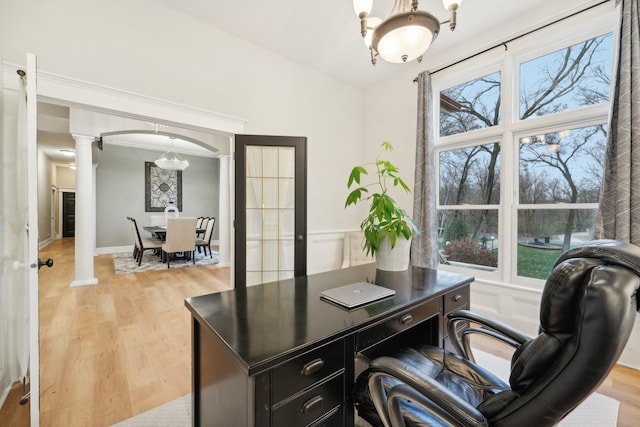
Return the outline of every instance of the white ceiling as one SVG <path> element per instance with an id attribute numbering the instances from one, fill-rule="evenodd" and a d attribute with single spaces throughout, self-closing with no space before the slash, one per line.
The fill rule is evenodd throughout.
<path id="1" fill-rule="evenodd" d="M 388 64 L 380 59 L 374 68 L 370 62 L 370 55 L 361 38 L 359 20 L 354 13 L 353 0 L 154 0 L 172 9 L 179 11 L 346 83 L 364 88 L 383 80 L 408 64 Z M 451 33 L 447 24 L 442 25 L 440 33 L 426 55 L 459 58 L 488 47 L 487 43 L 496 44 L 522 32 L 601 1 L 594 0 L 465 0 L 459 9 L 457 29 Z M 427 11 L 443 22 L 450 18 L 441 0 L 421 0 L 418 8 Z M 375 0 L 371 16 L 387 17 L 393 5 L 393 0 Z"/>

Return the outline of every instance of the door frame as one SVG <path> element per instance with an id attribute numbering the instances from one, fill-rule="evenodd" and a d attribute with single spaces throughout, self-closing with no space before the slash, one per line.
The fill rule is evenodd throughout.
<path id="1" fill-rule="evenodd" d="M 306 276 L 307 251 L 307 137 L 261 135 L 251 135 L 237 134 L 235 140 L 235 175 L 234 182 L 235 186 L 234 221 L 235 234 L 237 243 L 234 247 L 234 268 L 232 278 L 236 288 L 243 288 L 247 286 L 246 281 L 246 202 L 245 180 L 246 176 L 245 153 L 242 147 L 251 146 L 274 147 L 295 147 L 295 198 L 294 255 L 294 277 Z M 240 144 L 238 140 L 244 140 Z M 244 276 L 238 274 L 243 272 Z"/>
<path id="2" fill-rule="evenodd" d="M 50 191 L 50 217 L 51 215 L 50 222 L 50 227 L 51 233 L 50 240 L 54 240 L 58 238 L 56 228 L 58 213 L 56 208 L 56 204 L 58 200 L 58 188 L 54 185 L 52 185 Z"/>

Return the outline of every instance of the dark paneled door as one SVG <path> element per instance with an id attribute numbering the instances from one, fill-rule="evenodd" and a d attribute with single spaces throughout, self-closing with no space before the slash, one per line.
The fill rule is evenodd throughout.
<path id="1" fill-rule="evenodd" d="M 75 192 L 62 192 L 62 237 L 75 237 Z"/>
<path id="2" fill-rule="evenodd" d="M 253 135 L 235 135 L 235 227 L 234 282 L 236 288 L 283 279 L 306 274 L 307 229 L 306 222 L 306 137 L 267 136 Z"/>

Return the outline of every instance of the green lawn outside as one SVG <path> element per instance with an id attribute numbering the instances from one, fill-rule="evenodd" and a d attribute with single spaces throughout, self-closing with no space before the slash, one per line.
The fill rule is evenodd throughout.
<path id="1" fill-rule="evenodd" d="M 518 249 L 517 272 L 519 276 L 535 278 L 546 280 L 550 273 L 555 262 L 562 252 L 561 250 L 550 250 L 534 248 L 518 245 Z"/>

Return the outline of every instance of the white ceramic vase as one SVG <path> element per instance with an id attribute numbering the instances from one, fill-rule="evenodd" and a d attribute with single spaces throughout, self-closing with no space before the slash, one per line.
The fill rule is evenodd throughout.
<path id="1" fill-rule="evenodd" d="M 392 250 L 390 238 L 387 236 L 381 241 L 380 246 L 375 255 L 376 259 L 377 269 L 387 271 L 404 271 L 408 269 L 410 255 L 411 237 L 407 240 L 400 236 L 396 241 L 395 247 Z"/>

